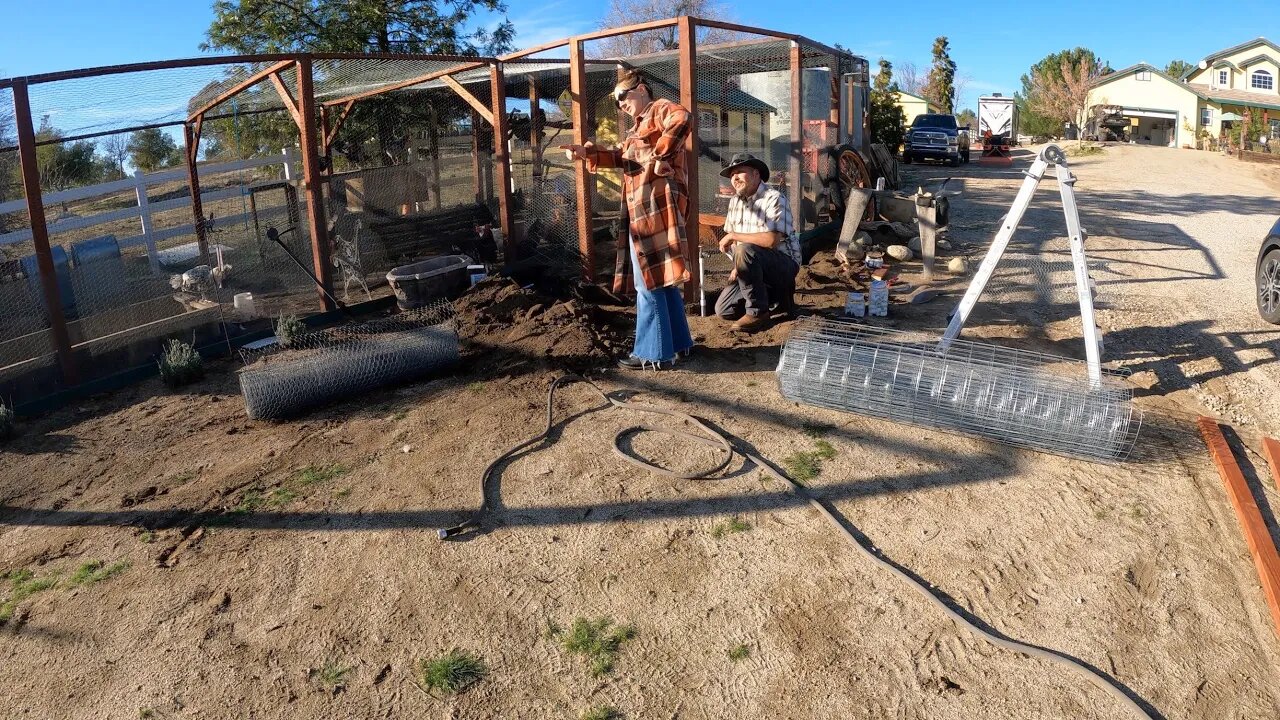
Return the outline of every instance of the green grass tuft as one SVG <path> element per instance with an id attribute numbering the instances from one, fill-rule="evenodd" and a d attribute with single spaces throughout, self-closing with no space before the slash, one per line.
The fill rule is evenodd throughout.
<path id="1" fill-rule="evenodd" d="M 350 471 L 346 467 L 340 464 L 333 464 L 325 466 L 308 466 L 299 471 L 295 478 L 297 483 L 304 486 L 313 485 L 343 476 Z"/>
<path id="2" fill-rule="evenodd" d="M 141 543 L 148 544 L 154 542 L 155 536 L 153 532 L 149 530 L 143 530 L 139 535 L 139 539 Z"/>
<path id="3" fill-rule="evenodd" d="M 431 691 L 439 690 L 448 693 L 461 693 L 484 678 L 488 672 L 486 665 L 479 656 L 455 649 L 434 660 L 422 660 L 420 664 L 421 684 Z"/>
<path id="4" fill-rule="evenodd" d="M 610 618 L 601 618 L 594 620 L 583 618 L 576 618 L 568 632 L 559 631 L 558 627 L 552 637 L 558 640 L 563 648 L 571 654 L 582 655 L 588 660 L 592 676 L 599 677 L 612 671 L 622 644 L 635 637 L 635 630 L 630 625 L 615 626 Z"/>
<path id="5" fill-rule="evenodd" d="M 619 720 L 624 716 L 616 708 L 609 706 L 601 706 L 585 710 L 580 717 L 583 720 Z"/>
<path id="6" fill-rule="evenodd" d="M 321 668 L 313 669 L 309 672 L 310 677 L 326 688 L 333 689 L 344 686 L 352 668 L 342 666 L 335 660 L 327 660 Z"/>
<path id="7" fill-rule="evenodd" d="M 103 561 L 93 561 L 82 564 L 68 581 L 73 587 L 85 584 L 93 584 L 110 578 L 121 573 L 131 565 L 128 561 L 119 561 L 107 567 Z"/>
<path id="8" fill-rule="evenodd" d="M 160 376 L 164 383 L 171 387 L 177 387 L 189 384 L 205 376 L 202 358 L 192 345 L 176 339 L 171 339 L 166 344 L 158 364 Z"/>
<path id="9" fill-rule="evenodd" d="M 0 624 L 11 618 L 13 613 L 18 605 L 31 596 L 54 587 L 57 583 L 57 574 L 35 579 L 34 572 L 28 569 L 20 569 L 8 573 L 3 577 L 11 581 L 11 591 L 8 598 L 0 605 Z"/>
<path id="10" fill-rule="evenodd" d="M 471 383 L 467 385 L 467 390 L 474 392 L 482 392 L 486 386 L 484 382 L 477 381 Z"/>
<path id="11" fill-rule="evenodd" d="M 820 470 L 820 462 L 813 452 L 797 452 L 783 459 L 783 464 L 789 477 L 802 485 L 816 478 Z"/>
<path id="12" fill-rule="evenodd" d="M 803 433 L 807 436 L 814 439 L 818 439 L 823 437 L 830 433 L 835 427 L 827 424 L 804 422 L 801 427 Z"/>
<path id="13" fill-rule="evenodd" d="M 745 644 L 739 644 L 729 650 L 728 655 L 729 659 L 734 662 L 738 662 L 747 659 L 751 654 L 751 649 L 749 645 Z"/>
<path id="14" fill-rule="evenodd" d="M 739 518 L 735 517 L 724 523 L 719 523 L 714 526 L 711 533 L 716 540 L 728 534 L 746 532 L 752 528 L 751 524 Z"/>

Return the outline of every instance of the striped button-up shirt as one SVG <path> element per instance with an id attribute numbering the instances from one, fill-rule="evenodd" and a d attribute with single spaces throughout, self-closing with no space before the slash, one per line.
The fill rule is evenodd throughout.
<path id="1" fill-rule="evenodd" d="M 788 202 L 779 190 L 761 183 L 754 195 L 745 199 L 735 195 L 730 200 L 725 222 L 723 228 L 725 232 L 744 233 L 776 232 L 782 235 L 775 249 L 789 256 L 799 265 L 803 265 L 801 250 L 798 237 L 794 231 L 792 216 Z"/>

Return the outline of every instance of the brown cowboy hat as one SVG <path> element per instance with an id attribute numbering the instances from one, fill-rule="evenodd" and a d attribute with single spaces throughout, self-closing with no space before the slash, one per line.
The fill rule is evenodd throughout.
<path id="1" fill-rule="evenodd" d="M 729 165 L 720 172 L 721 177 L 730 177 L 737 168 L 744 165 L 755 168 L 760 174 L 762 183 L 768 180 L 770 173 L 768 166 L 761 160 L 748 153 L 736 153 L 731 159 Z"/>

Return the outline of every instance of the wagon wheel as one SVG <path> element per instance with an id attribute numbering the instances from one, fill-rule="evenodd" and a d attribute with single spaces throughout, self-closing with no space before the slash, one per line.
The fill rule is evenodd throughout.
<path id="1" fill-rule="evenodd" d="M 850 146 L 843 145 L 835 149 L 837 177 L 839 183 L 842 205 L 849 188 L 869 188 L 874 187 L 874 182 L 870 171 L 860 154 Z M 867 206 L 863 220 L 874 219 L 876 213 L 874 201 Z"/>

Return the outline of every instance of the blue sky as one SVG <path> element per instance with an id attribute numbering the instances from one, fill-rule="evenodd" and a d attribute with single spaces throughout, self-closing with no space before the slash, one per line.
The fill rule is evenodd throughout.
<path id="1" fill-rule="evenodd" d="M 1187 0 L 1173 0 L 1146 6 L 1118 3 L 1105 13 L 1082 3 L 1044 3 L 1044 11 L 1032 12 L 1026 2 L 939 2 L 932 0 L 878 4 L 806 3 L 748 0 L 733 4 L 730 12 L 736 22 L 801 34 L 826 43 L 839 42 L 875 62 L 882 55 L 896 64 L 910 61 L 925 69 L 934 36 L 947 34 L 959 72 L 971 78 L 960 106 L 972 107 L 978 94 L 1014 91 L 1030 65 L 1050 52 L 1078 45 L 1089 47 L 1118 69 L 1144 60 L 1160 67 L 1175 57 L 1193 62 L 1214 51 L 1263 35 L 1280 42 L 1280 18 L 1274 0 L 1235 0 L 1220 7 Z M 200 55 L 199 44 L 212 15 L 211 3 L 201 0 L 0 0 L 0 78 L 59 70 Z M 508 15 L 517 26 L 517 44 L 525 46 L 595 28 L 606 4 L 601 0 L 509 1 Z"/>

